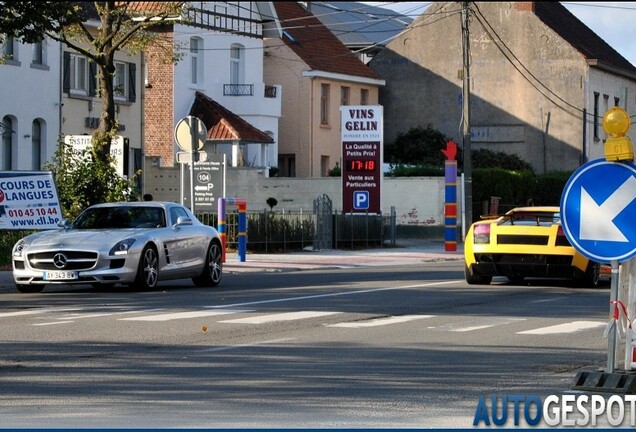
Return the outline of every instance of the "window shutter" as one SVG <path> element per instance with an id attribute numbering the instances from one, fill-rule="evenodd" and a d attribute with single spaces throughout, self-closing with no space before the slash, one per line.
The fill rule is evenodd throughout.
<path id="1" fill-rule="evenodd" d="M 129 87 L 128 92 L 128 102 L 136 102 L 136 64 L 132 63 L 128 63 L 128 68 L 129 78 L 128 83 Z"/>
<path id="2" fill-rule="evenodd" d="M 65 51 L 63 54 L 63 92 L 68 93 L 70 92 L 70 52 Z"/>
<path id="3" fill-rule="evenodd" d="M 97 71 L 96 63 L 91 61 L 89 63 L 89 96 L 94 96 L 96 95 Z"/>

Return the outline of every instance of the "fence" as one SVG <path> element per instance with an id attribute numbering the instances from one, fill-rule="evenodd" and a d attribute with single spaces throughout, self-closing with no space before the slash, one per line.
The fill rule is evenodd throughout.
<path id="1" fill-rule="evenodd" d="M 251 212 L 247 211 L 247 250 L 251 252 L 272 253 L 296 251 L 311 247 L 315 249 L 317 233 L 320 217 L 316 214 L 304 212 L 288 212 L 282 213 L 270 211 Z M 321 227 L 331 225 L 332 229 L 328 234 L 332 240 L 333 249 L 349 249 L 375 247 L 382 247 L 389 243 L 395 246 L 395 226 L 396 216 L 394 210 L 391 215 L 381 215 L 369 214 L 357 215 L 333 213 L 322 217 L 330 217 L 330 224 L 320 223 Z M 226 220 L 227 245 L 229 249 L 236 249 L 238 244 L 238 212 L 227 211 Z M 214 213 L 197 214 L 198 219 L 205 225 L 218 226 L 218 216 Z"/>

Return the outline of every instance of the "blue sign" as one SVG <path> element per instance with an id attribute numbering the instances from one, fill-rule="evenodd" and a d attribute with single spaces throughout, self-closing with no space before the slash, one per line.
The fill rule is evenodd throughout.
<path id="1" fill-rule="evenodd" d="M 361 210 L 368 209 L 370 200 L 369 199 L 369 191 L 354 191 L 353 198 L 353 208 L 357 210 Z"/>
<path id="2" fill-rule="evenodd" d="M 584 164 L 575 171 L 566 184 L 561 199 L 561 222 L 566 237 L 577 251 L 591 260 L 603 263 L 609 263 L 613 261 L 622 262 L 636 256 L 636 164 L 624 162 L 609 162 L 604 159 L 598 159 Z"/>

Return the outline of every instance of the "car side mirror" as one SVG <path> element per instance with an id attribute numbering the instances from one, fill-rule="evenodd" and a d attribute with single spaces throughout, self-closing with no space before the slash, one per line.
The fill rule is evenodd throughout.
<path id="1" fill-rule="evenodd" d="M 70 219 L 66 218 L 63 218 L 57 225 L 62 228 L 67 229 L 70 227 L 71 223 Z"/>
<path id="2" fill-rule="evenodd" d="M 187 217 L 183 216 L 179 216 L 177 219 L 177 222 L 173 225 L 176 227 L 181 226 L 192 225 L 193 223 L 191 219 Z"/>

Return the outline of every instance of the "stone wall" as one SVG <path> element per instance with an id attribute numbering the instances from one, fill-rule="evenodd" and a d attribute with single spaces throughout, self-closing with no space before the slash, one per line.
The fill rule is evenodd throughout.
<path id="1" fill-rule="evenodd" d="M 246 168 L 228 168 L 226 175 L 226 197 L 245 198 L 248 204 L 248 211 L 268 209 L 267 198 L 274 197 L 278 203 L 273 209 L 279 211 L 300 211 L 313 212 L 313 201 L 325 194 L 332 200 L 334 211 L 342 211 L 342 186 L 340 177 L 316 178 L 298 178 L 264 177 L 262 170 Z M 384 178 L 382 190 L 382 214 L 390 214 L 391 207 L 395 207 L 398 225 L 424 228 L 439 228 L 444 226 L 445 177 L 410 177 L 388 178 Z M 146 185 L 144 192 L 152 195 L 154 200 L 181 202 L 181 174 L 179 166 L 172 168 L 155 166 L 151 162 L 150 158 L 146 158 L 144 181 Z M 184 172 L 184 190 L 189 191 L 189 176 L 187 168 Z M 189 193 L 187 191 L 185 201 L 186 206 L 189 201 Z"/>

